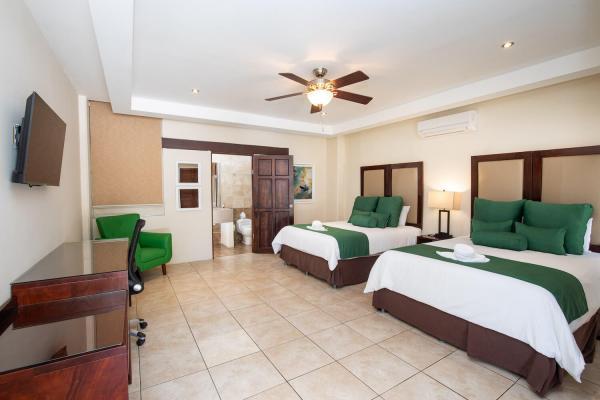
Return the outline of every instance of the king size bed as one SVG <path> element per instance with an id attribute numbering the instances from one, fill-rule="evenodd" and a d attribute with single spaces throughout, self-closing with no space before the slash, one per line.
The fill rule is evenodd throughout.
<path id="1" fill-rule="evenodd" d="M 463 237 L 391 250 L 382 254 L 373 266 L 365 290 L 366 294 L 373 292 L 373 305 L 433 336 L 467 352 L 470 356 L 500 367 L 524 377 L 533 391 L 542 396 L 562 381 L 566 372 L 579 382 L 586 363 L 592 363 L 600 327 L 600 247 L 593 241 L 600 236 L 599 225 L 592 226 L 593 217 L 599 217 L 600 203 L 598 186 L 582 185 L 582 181 L 593 182 L 593 164 L 600 161 L 600 147 L 566 149 L 472 157 L 472 216 L 470 237 Z M 480 261 L 466 262 L 457 251 L 463 245 L 472 246 Z"/>
<path id="2" fill-rule="evenodd" d="M 465 350 L 471 356 L 501 367 L 525 377 L 535 392 L 543 394 L 562 380 L 562 367 L 578 381 L 586 362 L 592 362 L 600 319 L 600 253 L 561 256 L 526 250 L 521 252 L 482 246 L 474 246 L 479 253 L 504 259 L 544 266 L 567 272 L 581 282 L 587 301 L 587 311 L 569 323 L 554 297 L 546 290 L 534 284 L 500 274 L 460 265 L 415 254 L 392 250 L 381 255 L 374 266 L 364 292 L 374 292 L 372 305 L 458 348 Z M 417 246 L 452 249 L 456 243 L 472 244 L 469 238 L 457 238 Z"/>
<path id="3" fill-rule="evenodd" d="M 384 227 L 357 226 L 352 220 L 329 222 L 323 224 L 327 232 L 310 231 L 311 227 L 306 224 L 285 227 L 279 231 L 272 243 L 273 250 L 287 264 L 295 267 L 308 274 L 325 281 L 335 288 L 365 282 L 374 263 L 381 253 L 389 249 L 415 244 L 421 232 L 422 216 L 423 162 L 410 163 L 370 166 L 361 168 L 361 198 L 380 198 L 384 201 L 400 198 L 402 202 L 397 214 L 391 216 L 391 222 Z M 380 211 L 376 202 L 370 211 Z"/>

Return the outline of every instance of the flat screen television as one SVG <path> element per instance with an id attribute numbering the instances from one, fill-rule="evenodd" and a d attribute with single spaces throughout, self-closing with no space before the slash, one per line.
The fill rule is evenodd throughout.
<path id="1" fill-rule="evenodd" d="M 60 181 L 62 161 L 66 127 L 65 123 L 35 91 L 27 98 L 25 114 L 20 131 L 17 136 L 17 157 L 16 166 L 12 176 L 12 182 L 27 184 L 31 186 L 38 186 L 42 185 L 59 186 Z"/>

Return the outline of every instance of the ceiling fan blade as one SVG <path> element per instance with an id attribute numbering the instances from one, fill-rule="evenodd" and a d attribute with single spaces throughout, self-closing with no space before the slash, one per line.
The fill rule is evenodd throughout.
<path id="1" fill-rule="evenodd" d="M 336 90 L 334 93 L 336 98 L 358 103 L 365 105 L 369 103 L 373 98 L 371 97 L 353 93 L 339 90 Z"/>
<path id="2" fill-rule="evenodd" d="M 333 79 L 333 83 L 336 88 L 340 88 L 346 86 L 366 80 L 370 79 L 363 71 L 357 71 L 350 74 L 344 76 L 334 80 Z"/>
<path id="3" fill-rule="evenodd" d="M 280 75 L 287 78 L 292 80 L 303 85 L 307 85 L 308 83 L 308 81 L 292 73 L 279 73 L 279 75 Z"/>
<path id="4" fill-rule="evenodd" d="M 321 112 L 322 110 L 322 105 L 314 106 L 316 105 L 311 105 L 311 109 L 310 110 L 311 114 L 314 113 Z"/>
<path id="5" fill-rule="evenodd" d="M 265 99 L 266 101 L 270 101 L 277 100 L 290 97 L 301 95 L 304 93 L 302 92 L 296 92 L 298 93 L 293 93 L 291 94 L 274 97 Z"/>

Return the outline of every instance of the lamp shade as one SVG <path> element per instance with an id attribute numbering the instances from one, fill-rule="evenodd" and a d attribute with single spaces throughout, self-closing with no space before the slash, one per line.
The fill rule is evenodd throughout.
<path id="1" fill-rule="evenodd" d="M 445 191 L 430 191 L 428 195 L 428 205 L 430 208 L 446 210 L 455 210 L 460 208 L 460 196 L 458 193 Z"/>
<path id="2" fill-rule="evenodd" d="M 319 106 L 319 105 L 324 106 L 330 103 L 333 97 L 333 92 L 325 89 L 317 89 L 307 93 L 308 100 L 312 105 Z"/>

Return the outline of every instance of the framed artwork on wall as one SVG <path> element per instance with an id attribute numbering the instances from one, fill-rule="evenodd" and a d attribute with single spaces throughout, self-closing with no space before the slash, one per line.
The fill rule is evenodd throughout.
<path id="1" fill-rule="evenodd" d="M 294 203 L 309 203 L 313 201 L 315 196 L 314 189 L 314 168 L 312 164 L 296 164 L 294 167 L 294 178 L 293 185 Z"/>

